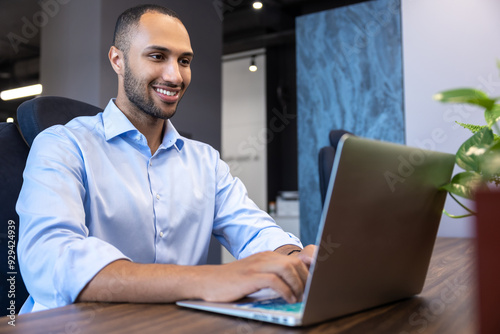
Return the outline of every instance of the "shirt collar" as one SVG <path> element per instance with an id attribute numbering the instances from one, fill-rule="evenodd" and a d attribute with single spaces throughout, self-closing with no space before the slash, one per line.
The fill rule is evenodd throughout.
<path id="1" fill-rule="evenodd" d="M 173 125 L 169 119 L 165 123 L 166 128 L 164 132 L 164 135 L 161 146 L 164 146 L 165 148 L 169 148 L 173 146 L 178 150 L 176 151 L 181 151 L 184 145 L 184 141 L 183 139 Z"/>
<path id="2" fill-rule="evenodd" d="M 115 99 L 111 99 L 104 110 L 103 115 L 104 131 L 106 140 L 108 141 L 125 133 L 134 132 L 139 136 L 139 132 L 123 113 L 115 104 Z M 168 119 L 165 123 L 166 128 L 164 132 L 162 143 L 159 147 L 168 148 L 174 146 L 179 152 L 184 145 L 184 141 L 171 122 Z"/>
<path id="3" fill-rule="evenodd" d="M 111 99 L 108 104 L 104 110 L 103 115 L 103 121 L 105 137 L 107 141 L 112 139 L 117 136 L 121 135 L 125 133 L 134 131 L 139 132 L 134 126 L 115 104 L 115 99 Z"/>

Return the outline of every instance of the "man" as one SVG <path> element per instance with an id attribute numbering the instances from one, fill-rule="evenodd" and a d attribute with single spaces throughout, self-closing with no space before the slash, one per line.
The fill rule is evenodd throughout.
<path id="1" fill-rule="evenodd" d="M 92 117 L 79 117 L 64 126 L 55 126 L 41 133 L 34 141 L 26 167 L 23 187 L 16 207 L 20 216 L 19 263 L 30 297 L 23 306 L 21 313 L 56 307 L 79 301 L 152 302 L 171 302 L 182 299 L 199 298 L 211 301 L 232 301 L 263 288 L 273 288 L 291 303 L 301 299 L 314 246 L 303 248 L 297 238 L 284 232 L 249 199 L 241 182 L 230 175 L 228 166 L 220 160 L 217 152 L 208 145 L 181 137 L 170 121 L 191 80 L 190 64 L 194 57 L 189 36 L 183 24 L 173 11 L 159 6 L 143 5 L 126 10 L 118 19 L 113 45 L 108 54 L 111 65 L 118 76 L 119 89 L 116 99 L 110 101 L 104 112 Z M 215 266 L 205 265 L 209 241 L 212 234 L 239 260 L 229 264 Z"/>

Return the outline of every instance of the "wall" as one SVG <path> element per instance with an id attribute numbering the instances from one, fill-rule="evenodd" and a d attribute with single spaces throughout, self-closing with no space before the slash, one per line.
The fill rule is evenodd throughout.
<path id="1" fill-rule="evenodd" d="M 42 29 L 41 36 L 40 82 L 43 84 L 43 96 L 56 95 L 81 100 L 95 105 L 106 106 L 99 103 L 101 85 L 98 79 L 101 68 L 100 59 L 104 56 L 100 47 L 101 35 L 101 28 L 99 21 L 101 14 L 101 0 L 73 0 L 60 6 L 57 12 Z"/>
<path id="2" fill-rule="evenodd" d="M 266 129 L 265 88 L 266 68 L 265 64 L 266 60 L 263 50 L 256 50 L 248 53 L 232 55 L 228 58 L 224 58 L 222 76 L 222 159 L 229 164 L 233 176 L 240 178 L 247 188 L 249 196 L 261 209 L 267 210 L 267 180 Z M 258 70 L 251 73 L 248 68 L 250 64 L 250 57 L 244 55 L 260 54 L 255 59 Z"/>
<path id="3" fill-rule="evenodd" d="M 454 154 L 462 143 L 470 136 L 470 132 L 456 125 L 455 121 L 477 124 L 484 124 L 483 114 L 478 109 L 459 105 L 446 105 L 438 103 L 432 99 L 433 95 L 441 91 L 454 88 L 467 87 L 479 88 L 493 96 L 500 96 L 500 86 L 499 71 L 496 67 L 496 59 L 500 59 L 500 43 L 498 43 L 500 28 L 500 0 L 402 0 L 402 20 L 404 67 L 406 141 L 408 145 L 433 149 Z M 464 237 L 473 235 L 473 219 L 453 219 L 443 216 L 439 232 L 439 236 L 455 236 Z M 464 213 L 449 197 L 446 206 L 447 211 L 457 214 Z"/>
<path id="4" fill-rule="evenodd" d="M 322 207 L 319 188 L 318 165 L 318 154 L 321 147 L 329 145 L 328 135 L 331 130 L 342 129 L 364 137 L 404 144 L 404 127 L 402 73 L 400 0 L 381 0 L 362 3 L 299 17 L 296 22 L 297 74 L 297 96 L 300 208 L 301 238 L 304 243 L 315 243 Z"/>
<path id="5" fill-rule="evenodd" d="M 265 92 L 266 86 L 266 56 L 263 50 L 254 50 L 248 52 L 233 54 L 223 58 L 222 69 L 222 143 L 221 158 L 230 165 L 232 175 L 241 179 L 247 189 L 249 197 L 263 210 L 267 210 L 267 156 L 265 131 L 266 127 L 266 96 Z M 232 262 L 235 258 L 222 246 L 222 263 Z M 255 54 L 259 55 L 254 59 L 258 68 L 257 72 L 250 72 L 248 68 L 250 64 L 250 57 Z"/>

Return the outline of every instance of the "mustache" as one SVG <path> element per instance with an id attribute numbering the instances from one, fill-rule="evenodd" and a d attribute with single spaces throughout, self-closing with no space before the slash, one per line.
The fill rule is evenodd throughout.
<path id="1" fill-rule="evenodd" d="M 184 89 L 185 85 L 186 84 L 182 83 L 179 85 L 168 82 L 154 82 L 149 85 L 151 86 L 158 86 L 168 88 L 179 88 Z"/>

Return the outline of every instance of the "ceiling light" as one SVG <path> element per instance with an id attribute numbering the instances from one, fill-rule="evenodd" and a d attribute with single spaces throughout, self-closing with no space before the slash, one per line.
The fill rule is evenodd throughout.
<path id="1" fill-rule="evenodd" d="M 9 123 L 14 123 L 14 118 L 10 117 L 6 119 L 6 122 Z"/>
<path id="2" fill-rule="evenodd" d="M 42 93 L 42 86 L 41 84 L 37 84 L 35 85 L 28 86 L 2 91 L 0 94 L 0 98 L 5 101 L 29 96 L 38 95 Z"/>
<path id="3" fill-rule="evenodd" d="M 252 72 L 256 72 L 258 68 L 257 68 L 256 64 L 255 59 L 256 56 L 254 54 L 251 58 L 250 67 L 249 65 L 249 70 Z"/>
<path id="4" fill-rule="evenodd" d="M 263 6 L 262 2 L 259 1 L 255 1 L 253 4 L 253 8 L 257 10 L 261 9 Z"/>

